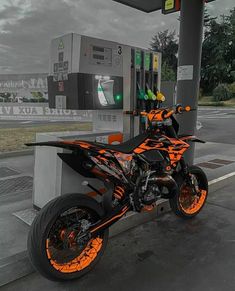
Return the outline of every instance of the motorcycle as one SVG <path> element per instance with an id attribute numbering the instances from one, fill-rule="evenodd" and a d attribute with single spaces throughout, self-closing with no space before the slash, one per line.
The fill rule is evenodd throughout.
<path id="1" fill-rule="evenodd" d="M 194 218 L 202 209 L 205 204 L 208 194 L 208 183 L 207 178 L 203 170 L 196 166 L 188 166 L 184 159 L 183 155 L 190 147 L 189 142 L 204 142 L 196 137 L 187 135 L 178 135 L 179 127 L 174 115 L 189 112 L 192 108 L 178 105 L 173 108 L 162 108 L 158 106 L 148 112 L 127 111 L 126 114 L 139 115 L 147 119 L 146 130 L 139 135 L 119 145 L 112 145 L 80 140 L 44 142 L 27 144 L 29 146 L 49 146 L 62 148 L 71 151 L 64 153 L 58 153 L 59 157 L 74 170 L 84 177 L 100 179 L 105 186 L 107 192 L 103 193 L 84 180 L 84 184 L 93 189 L 99 199 L 95 199 L 88 195 L 76 193 L 63 195 L 54 199 L 42 208 L 32 224 L 28 238 L 28 251 L 30 259 L 35 268 L 45 277 L 51 280 L 60 281 L 75 279 L 80 277 L 92 269 L 102 257 L 108 241 L 109 227 L 115 223 L 131 210 L 140 213 L 144 211 L 151 211 L 156 207 L 156 203 L 160 198 L 168 199 L 172 210 L 176 215 L 186 219 Z"/>

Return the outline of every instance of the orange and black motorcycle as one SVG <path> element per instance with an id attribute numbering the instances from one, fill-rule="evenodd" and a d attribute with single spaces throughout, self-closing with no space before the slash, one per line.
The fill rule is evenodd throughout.
<path id="1" fill-rule="evenodd" d="M 106 247 L 108 240 L 109 227 L 120 219 L 129 211 L 139 212 L 152 210 L 156 205 L 156 201 L 162 198 L 169 199 L 170 205 L 175 214 L 184 218 L 192 218 L 200 212 L 205 203 L 208 193 L 208 184 L 206 175 L 201 169 L 195 166 L 187 166 L 182 155 L 190 148 L 189 142 L 204 142 L 193 136 L 181 136 L 177 134 L 179 126 L 173 115 L 189 111 L 190 107 L 183 107 L 179 105 L 174 108 L 156 108 L 148 113 L 140 111 L 139 115 L 146 116 L 148 123 L 145 132 L 119 145 L 112 145 L 78 140 L 35 143 L 28 145 L 60 147 L 72 151 L 68 153 L 58 153 L 59 157 L 73 169 L 85 177 L 102 179 L 107 191 L 103 193 L 85 181 L 88 187 L 92 188 L 100 198 L 96 199 L 84 194 L 67 194 L 54 199 L 42 208 L 31 227 L 28 239 L 28 248 L 30 259 L 37 270 L 44 276 L 52 280 L 68 280 L 78 278 L 92 269 L 100 259 Z M 135 112 L 125 112 L 129 114 L 138 114 Z"/>

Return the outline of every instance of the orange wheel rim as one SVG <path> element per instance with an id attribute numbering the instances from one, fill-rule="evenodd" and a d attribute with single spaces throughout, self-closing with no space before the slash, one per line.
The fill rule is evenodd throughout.
<path id="1" fill-rule="evenodd" d="M 185 213 L 190 215 L 194 214 L 200 210 L 204 204 L 205 201 L 207 196 L 207 191 L 200 188 L 196 195 L 194 194 L 192 188 L 186 185 L 185 185 L 181 187 L 180 191 L 179 202 L 182 209 Z"/>
<path id="2" fill-rule="evenodd" d="M 50 239 L 46 239 L 46 251 L 47 257 L 50 262 L 51 265 L 57 270 L 62 273 L 71 273 L 83 270 L 84 269 L 90 265 L 95 259 L 100 251 L 102 246 L 103 240 L 102 238 L 97 237 L 97 238 L 90 240 L 84 250 L 75 258 L 68 262 L 64 263 L 59 263 L 52 259 L 50 249 Z"/>
<path id="3" fill-rule="evenodd" d="M 84 235 L 91 224 L 97 220 L 97 215 L 89 209 L 83 208 L 73 207 L 68 209 L 67 209 L 57 217 L 49 232 L 45 243 L 46 255 L 52 267 L 62 273 L 71 273 L 81 271 L 87 267 L 95 260 L 103 245 L 103 235 L 102 233 L 91 239 L 88 235 Z M 80 237 L 82 233 L 83 237 Z"/>

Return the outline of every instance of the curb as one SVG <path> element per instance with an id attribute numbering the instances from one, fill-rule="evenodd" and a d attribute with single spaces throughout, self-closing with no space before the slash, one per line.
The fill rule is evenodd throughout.
<path id="1" fill-rule="evenodd" d="M 24 251 L 17 254 L 0 260 L 0 287 L 1 287 L 20 278 L 32 273 L 34 270 L 28 258 L 27 251 Z"/>
<path id="2" fill-rule="evenodd" d="M 0 287 L 1 287 L 29 274 L 33 273 L 35 271 L 28 258 L 27 251 L 24 251 L 17 254 L 0 260 Z M 168 200 L 162 200 L 164 199 L 158 201 L 157 206 L 152 212 L 148 213 L 148 212 L 137 215 L 136 213 L 132 212 L 128 213 L 128 215 L 124 216 L 120 221 L 113 225 L 110 229 L 110 239 L 130 229 L 159 217 L 165 213 L 170 211 L 170 208 Z M 216 179 L 209 181 L 209 191 L 213 192 L 217 191 L 234 180 L 235 172 L 233 172 Z"/>
<path id="3" fill-rule="evenodd" d="M 6 152 L 0 153 L 0 159 L 10 158 L 13 157 L 17 157 L 29 155 L 33 155 L 34 154 L 34 150 L 21 150 L 23 151 L 18 151 Z"/>

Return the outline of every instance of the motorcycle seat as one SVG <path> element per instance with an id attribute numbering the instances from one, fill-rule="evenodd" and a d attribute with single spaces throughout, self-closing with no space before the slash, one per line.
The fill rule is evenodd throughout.
<path id="1" fill-rule="evenodd" d="M 89 143 L 104 149 L 118 151 L 116 152 L 121 152 L 127 154 L 131 153 L 137 147 L 142 143 L 148 138 L 148 134 L 144 133 L 146 134 L 141 134 L 123 143 L 115 145 L 106 144 L 93 142 L 89 142 Z"/>

